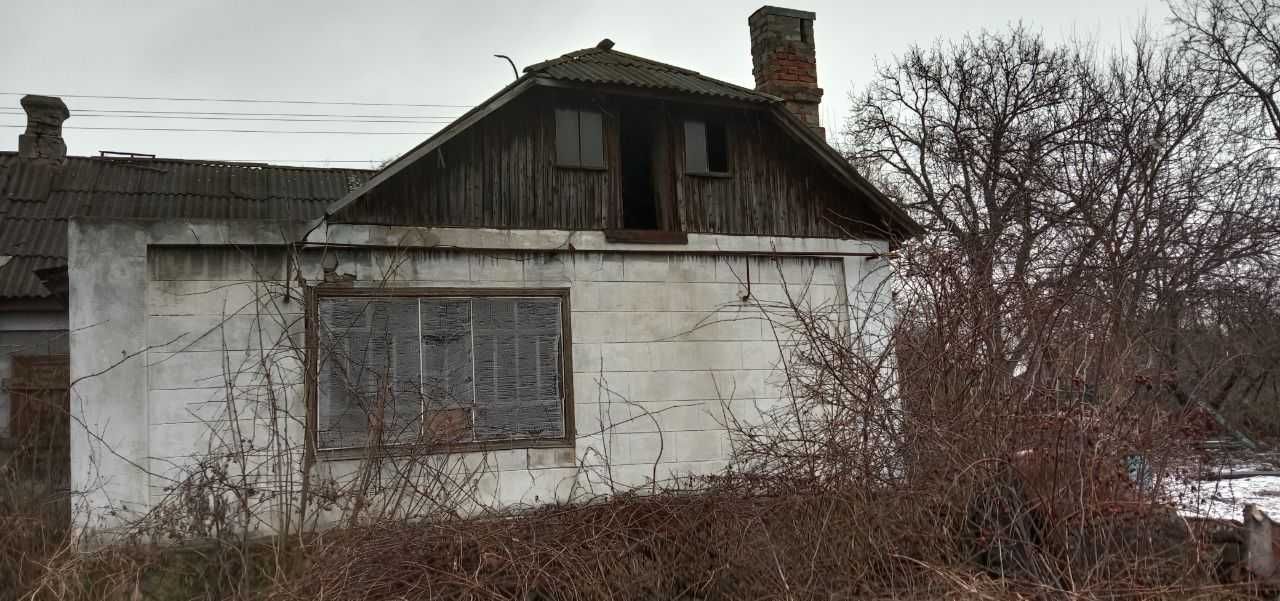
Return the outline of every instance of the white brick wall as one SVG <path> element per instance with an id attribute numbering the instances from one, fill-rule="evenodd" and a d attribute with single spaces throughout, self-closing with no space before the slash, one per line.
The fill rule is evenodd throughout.
<path id="1" fill-rule="evenodd" d="M 643 485 L 684 475 L 720 471 L 733 460 L 726 424 L 734 419 L 755 423 L 781 396 L 777 337 L 785 314 L 770 315 L 760 307 L 785 301 L 787 292 L 814 305 L 840 306 L 846 293 L 842 260 L 795 256 L 775 259 L 646 253 L 554 252 L 528 253 L 502 252 L 340 250 L 338 272 L 355 274 L 357 286 L 436 287 L 567 287 L 570 291 L 575 426 L 579 436 L 574 449 L 527 449 L 471 454 L 466 461 L 484 466 L 475 483 L 479 503 L 505 505 L 567 499 L 572 495 L 606 493 L 618 486 Z M 255 261 L 275 265 L 276 257 L 259 253 L 252 260 L 223 256 L 240 252 L 228 247 L 170 250 L 151 246 L 146 291 L 146 366 L 149 454 L 158 475 L 151 478 L 152 503 L 164 496 L 164 483 L 222 439 L 208 430 L 229 427 L 233 407 L 254 445 L 272 444 L 265 425 L 272 403 L 289 416 L 286 438 L 300 449 L 303 433 L 302 305 L 296 284 L 254 282 Z M 315 468 L 318 477 L 351 478 L 355 461 L 325 461 Z M 321 278 L 317 254 L 303 259 L 303 276 L 313 282 Z"/>

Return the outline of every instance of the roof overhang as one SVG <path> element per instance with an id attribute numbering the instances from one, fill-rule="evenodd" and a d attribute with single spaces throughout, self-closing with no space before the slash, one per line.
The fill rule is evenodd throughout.
<path id="1" fill-rule="evenodd" d="M 918 236 L 925 232 L 924 228 L 895 203 L 868 181 L 814 130 L 805 124 L 781 104 L 775 104 L 770 107 L 770 111 L 789 134 L 815 152 L 836 177 L 852 189 L 865 194 L 875 209 L 886 218 L 886 223 L 891 229 L 889 235 L 895 238 L 902 239 Z"/>
<path id="2" fill-rule="evenodd" d="M 308 233 L 388 179 L 392 177 L 421 158 L 426 156 L 485 117 L 499 109 L 521 95 L 536 84 L 536 78 L 530 74 L 525 74 L 430 137 L 420 144 L 391 162 L 361 186 L 349 192 L 342 198 L 329 205 L 322 216 L 315 220 L 309 229 Z"/>

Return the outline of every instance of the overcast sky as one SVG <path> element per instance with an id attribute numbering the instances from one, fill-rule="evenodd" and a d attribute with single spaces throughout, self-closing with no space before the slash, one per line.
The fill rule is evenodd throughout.
<path id="1" fill-rule="evenodd" d="M 492 54 L 508 54 L 521 67 L 611 38 L 619 50 L 675 64 L 745 86 L 753 86 L 746 17 L 763 2 L 737 1 L 541 2 L 319 1 L 188 2 L 0 0 L 0 150 L 14 150 L 23 122 L 17 93 L 62 94 L 72 113 L 65 134 L 71 155 L 97 155 L 100 150 L 131 151 L 168 157 L 242 160 L 302 164 L 365 167 L 403 153 L 466 108 L 172 101 L 75 98 L 70 95 L 331 101 L 471 106 L 483 100 L 513 78 L 510 67 Z M 826 91 L 821 114 L 828 129 L 838 130 L 849 105 L 848 92 L 868 82 L 877 59 L 886 60 L 913 44 L 927 44 L 1021 21 L 1055 40 L 1084 36 L 1105 45 L 1118 45 L 1144 23 L 1161 28 L 1167 12 L 1161 0 L 1046 0 L 778 1 L 777 5 L 815 11 L 819 82 Z M 398 133 L 383 135 L 92 130 L 80 127 L 269 130 Z M 412 117 L 412 123 L 296 122 L 304 114 L 371 120 L 360 115 Z M 204 112 L 205 119 L 154 119 L 158 111 Z M 125 119 L 110 113 L 88 116 L 93 111 L 145 111 L 154 117 Z M 251 121 L 217 113 L 267 113 Z"/>

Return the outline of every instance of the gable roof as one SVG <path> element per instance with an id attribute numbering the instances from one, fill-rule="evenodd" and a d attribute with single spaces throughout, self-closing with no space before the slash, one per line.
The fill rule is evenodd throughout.
<path id="1" fill-rule="evenodd" d="M 311 220 L 323 214 L 324 207 L 366 181 L 373 173 L 366 170 L 291 167 L 259 164 L 161 159 L 136 159 L 93 157 L 70 157 L 60 166 L 20 159 L 15 152 L 0 152 L 0 298 L 42 298 L 50 296 L 35 271 L 65 266 L 67 253 L 67 219 L 74 217 L 138 219 Z"/>
<path id="2" fill-rule="evenodd" d="M 902 236 L 916 236 L 924 229 L 900 207 L 884 195 L 862 176 L 813 130 L 805 125 L 787 109 L 781 98 L 705 76 L 693 71 L 614 50 L 612 41 L 604 40 L 596 47 L 579 50 L 526 67 L 523 75 L 412 149 L 386 165 L 363 184 L 327 207 L 310 229 L 314 230 L 330 217 L 337 215 L 383 182 L 443 145 L 485 117 L 534 87 L 541 85 L 582 87 L 615 86 L 759 106 L 774 116 L 788 133 L 815 153 L 815 157 L 851 190 L 865 196 L 878 214 Z"/>
<path id="3" fill-rule="evenodd" d="M 591 84 L 610 84 L 721 98 L 760 104 L 770 104 L 782 100 L 777 97 L 702 75 L 694 71 L 610 49 L 613 43 L 606 40 L 600 46 L 575 51 L 525 68 L 526 73 L 555 80 Z"/>

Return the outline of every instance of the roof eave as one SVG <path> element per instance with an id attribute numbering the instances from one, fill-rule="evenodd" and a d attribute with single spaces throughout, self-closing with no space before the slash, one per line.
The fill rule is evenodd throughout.
<path id="1" fill-rule="evenodd" d="M 815 151 L 840 179 L 855 190 L 866 195 L 872 204 L 893 229 L 894 238 L 905 239 L 915 237 L 924 233 L 925 229 L 894 202 L 886 196 L 860 174 L 833 148 L 812 129 L 782 105 L 771 105 L 771 111 L 783 126 L 798 140 Z"/>
<path id="2" fill-rule="evenodd" d="M 535 75 L 526 73 L 485 100 L 409 151 L 403 154 L 381 169 L 362 185 L 328 206 L 322 215 L 308 225 L 308 234 L 333 216 L 388 179 L 436 149 L 486 116 L 520 95 L 534 84 Z"/>

